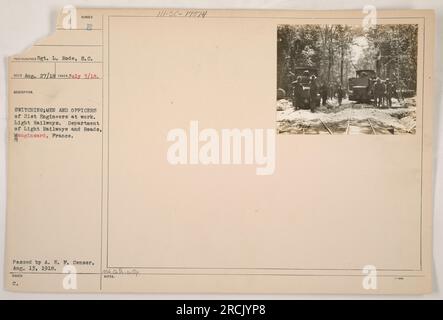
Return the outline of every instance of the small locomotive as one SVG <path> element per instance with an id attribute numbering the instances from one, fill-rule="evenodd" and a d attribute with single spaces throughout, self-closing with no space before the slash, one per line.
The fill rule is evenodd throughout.
<path id="1" fill-rule="evenodd" d="M 356 77 L 350 78 L 348 82 L 349 84 L 349 100 L 360 102 L 370 102 L 373 98 L 373 87 L 376 80 L 376 72 L 373 70 L 356 70 Z"/>

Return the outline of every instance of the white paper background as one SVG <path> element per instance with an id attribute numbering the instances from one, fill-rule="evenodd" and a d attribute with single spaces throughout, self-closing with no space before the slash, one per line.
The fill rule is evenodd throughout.
<path id="1" fill-rule="evenodd" d="M 69 0 L 0 0 L 0 53 L 1 57 L 0 70 L 0 211 L 0 299 L 136 299 L 281 299 L 299 299 L 314 298 L 337 299 L 343 298 L 354 299 L 368 298 L 372 299 L 391 298 L 409 299 L 414 298 L 422 298 L 443 299 L 443 196 L 443 173 L 442 169 L 443 143 L 442 107 L 443 69 L 442 60 L 443 54 L 441 36 L 443 13 L 443 2 L 439 0 L 318 0 L 303 1 L 299 0 L 274 1 L 254 0 L 247 1 L 223 0 L 190 0 L 186 1 L 172 0 Z M 436 13 L 436 29 L 435 78 L 434 89 L 435 93 L 434 152 L 434 227 L 433 245 L 434 265 L 434 286 L 432 295 L 420 296 L 328 296 L 280 295 L 276 296 L 268 295 L 156 295 L 142 294 L 138 295 L 102 294 L 25 294 L 6 292 L 3 284 L 5 235 L 6 185 L 6 165 L 7 151 L 6 147 L 7 99 L 7 79 L 6 75 L 7 57 L 20 52 L 31 46 L 35 41 L 52 33 L 55 29 L 55 22 L 57 14 L 63 6 L 69 4 L 80 7 L 126 7 L 155 8 L 160 7 L 183 8 L 218 8 L 267 9 L 322 10 L 341 10 L 346 9 L 361 10 L 366 5 L 375 5 L 378 10 L 387 9 L 434 9 Z"/>

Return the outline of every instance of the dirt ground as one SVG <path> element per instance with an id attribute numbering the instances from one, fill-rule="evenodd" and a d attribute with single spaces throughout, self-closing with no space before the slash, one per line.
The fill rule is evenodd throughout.
<path id="1" fill-rule="evenodd" d="M 358 103 L 345 99 L 340 107 L 336 100 L 328 100 L 327 106 L 321 106 L 314 112 L 307 110 L 294 110 L 291 101 L 283 99 L 277 101 L 277 130 L 279 134 L 391 134 L 414 134 L 416 129 L 416 102 L 415 98 L 408 98 L 401 101 L 393 99 L 392 107 L 385 107 L 377 108 L 373 105 L 369 103 Z"/>

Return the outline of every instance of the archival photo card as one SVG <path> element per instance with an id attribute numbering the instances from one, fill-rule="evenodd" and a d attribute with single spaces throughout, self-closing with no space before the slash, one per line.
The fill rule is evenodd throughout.
<path id="1" fill-rule="evenodd" d="M 71 8 L 60 12 L 54 33 L 37 41 L 32 47 L 8 58 L 8 203 L 4 285 L 8 290 L 23 292 L 203 293 L 306 294 L 421 294 L 432 292 L 433 121 L 434 13 L 429 10 L 397 10 L 377 12 L 377 23 L 363 26 L 366 14 L 360 11 L 236 10 L 174 9 L 112 9 Z"/>

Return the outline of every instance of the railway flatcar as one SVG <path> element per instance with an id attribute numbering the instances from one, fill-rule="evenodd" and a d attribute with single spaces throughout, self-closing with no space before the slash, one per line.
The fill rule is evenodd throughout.
<path id="1" fill-rule="evenodd" d="M 349 100 L 360 102 L 370 102 L 373 98 L 373 85 L 375 81 L 376 77 L 376 72 L 373 70 L 356 70 L 356 77 L 352 78 L 349 78 Z"/>

